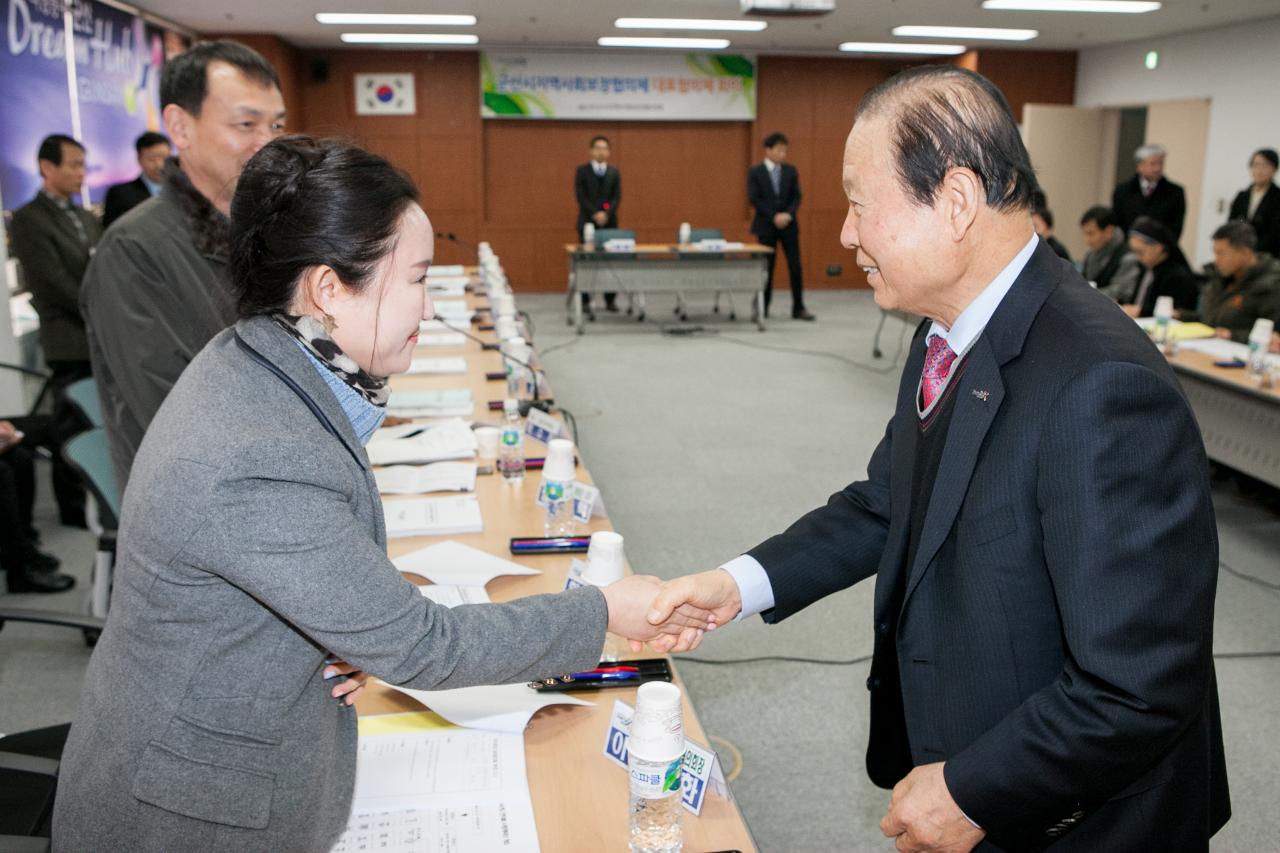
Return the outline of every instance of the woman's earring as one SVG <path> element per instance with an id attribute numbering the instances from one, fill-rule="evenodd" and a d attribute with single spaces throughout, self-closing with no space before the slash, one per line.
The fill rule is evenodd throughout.
<path id="1" fill-rule="evenodd" d="M 327 334 L 332 335 L 333 331 L 337 329 L 338 325 L 335 318 L 330 314 L 325 311 L 322 315 L 322 325 L 326 333 Z"/>

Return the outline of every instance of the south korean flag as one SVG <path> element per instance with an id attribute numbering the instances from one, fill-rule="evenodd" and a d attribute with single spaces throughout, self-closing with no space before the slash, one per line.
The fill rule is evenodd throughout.
<path id="1" fill-rule="evenodd" d="M 358 115 L 414 115 L 416 111 L 414 77 L 412 73 L 382 73 L 380 74 L 355 74 L 355 87 L 356 111 Z"/>

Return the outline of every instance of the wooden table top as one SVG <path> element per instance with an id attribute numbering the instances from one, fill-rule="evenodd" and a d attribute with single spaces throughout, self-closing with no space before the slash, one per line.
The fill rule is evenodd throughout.
<path id="1" fill-rule="evenodd" d="M 565 243 L 566 254 L 582 256 L 638 255 L 649 256 L 668 256 L 677 255 L 682 257 L 717 256 L 740 254 L 772 254 L 774 249 L 758 243 L 745 243 L 740 246 L 722 249 L 708 250 L 696 248 L 694 244 L 637 243 L 634 250 L 625 252 L 608 252 L 601 248 L 595 248 L 588 244 Z"/>

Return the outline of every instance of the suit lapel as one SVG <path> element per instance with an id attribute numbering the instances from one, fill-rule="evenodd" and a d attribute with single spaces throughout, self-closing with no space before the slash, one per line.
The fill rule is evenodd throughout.
<path id="1" fill-rule="evenodd" d="M 46 215 L 51 218 L 56 227 L 69 239 L 76 248 L 84 248 L 84 243 L 70 218 L 72 214 L 59 207 L 56 203 L 42 192 L 38 195 Z"/>

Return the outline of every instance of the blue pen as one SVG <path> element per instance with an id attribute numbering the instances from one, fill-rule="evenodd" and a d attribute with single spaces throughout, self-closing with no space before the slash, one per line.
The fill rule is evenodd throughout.
<path id="1" fill-rule="evenodd" d="M 640 678 L 639 672 L 585 672 L 572 674 L 563 678 L 562 681 L 566 683 L 577 681 L 589 682 L 594 681 L 629 680 L 635 680 Z"/>

